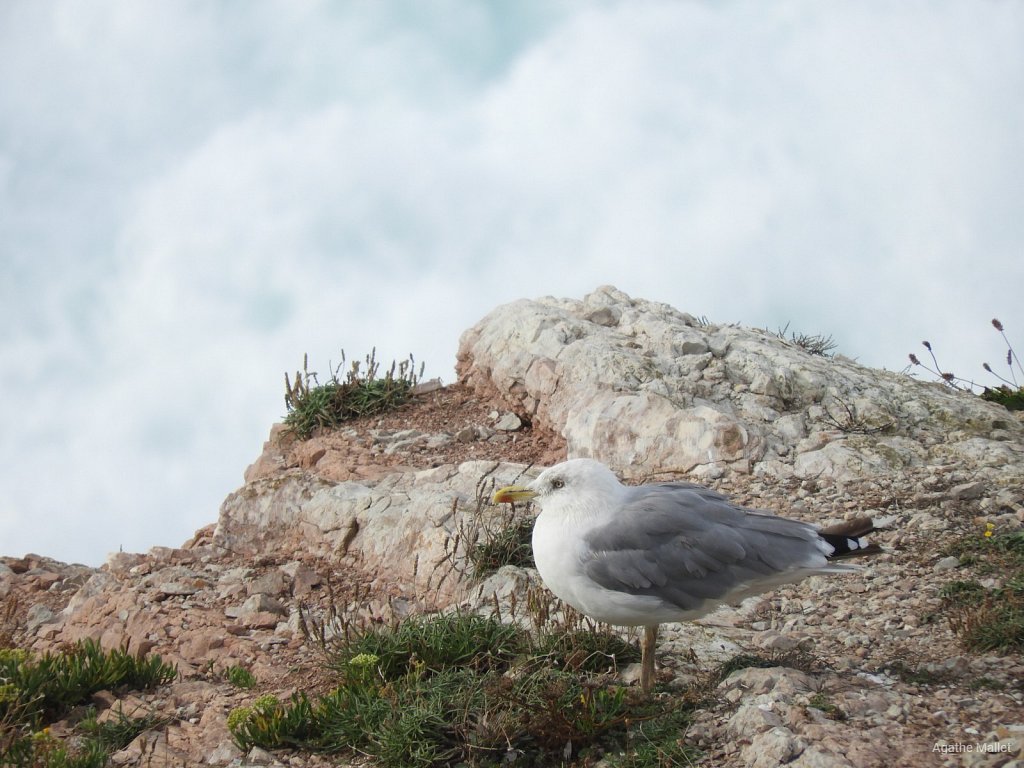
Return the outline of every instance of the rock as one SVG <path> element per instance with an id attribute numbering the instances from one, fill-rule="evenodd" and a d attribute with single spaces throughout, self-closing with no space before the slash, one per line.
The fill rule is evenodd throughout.
<path id="1" fill-rule="evenodd" d="M 323 583 L 323 578 L 319 573 L 299 562 L 294 561 L 281 567 L 281 571 L 291 578 L 291 590 L 294 597 L 301 597 L 308 595 Z"/>
<path id="2" fill-rule="evenodd" d="M 297 461 L 300 467 L 309 468 L 315 467 L 327 454 L 327 449 L 314 440 L 301 443 L 294 448 Z"/>
<path id="3" fill-rule="evenodd" d="M 426 381 L 417 383 L 411 390 L 411 394 L 414 396 L 421 396 L 435 392 L 443 388 L 442 380 L 439 378 L 434 378 Z"/>
<path id="4" fill-rule="evenodd" d="M 955 569 L 959 566 L 960 562 L 958 557 L 954 556 L 946 556 L 937 561 L 933 566 L 933 571 L 939 573 Z"/>
<path id="5" fill-rule="evenodd" d="M 273 754 L 259 747 L 253 747 L 245 756 L 242 766 L 284 766 L 278 761 Z"/>
<path id="6" fill-rule="evenodd" d="M 801 645 L 801 639 L 796 637 L 781 634 L 769 631 L 765 632 L 758 636 L 757 640 L 757 644 L 766 650 L 783 652 L 787 651 L 791 651 L 797 648 Z"/>
<path id="7" fill-rule="evenodd" d="M 953 499 L 960 500 L 973 500 L 981 498 L 985 493 L 986 488 L 984 482 L 969 482 L 954 486 L 950 491 L 950 495 Z"/>
<path id="8" fill-rule="evenodd" d="M 777 727 L 753 737 L 749 744 L 740 752 L 749 768 L 773 768 L 785 764 L 791 764 L 803 751 L 806 746 L 806 742 L 794 736 L 787 728 Z"/>
<path id="9" fill-rule="evenodd" d="M 272 597 L 277 597 L 288 593 L 289 587 L 285 574 L 282 570 L 274 570 L 267 572 L 246 584 L 246 590 L 249 595 L 264 595 Z"/>
<path id="10" fill-rule="evenodd" d="M 172 596 L 186 596 L 195 594 L 199 588 L 195 585 L 176 582 L 163 582 L 155 588 L 154 599 L 159 601 Z"/>
<path id="11" fill-rule="evenodd" d="M 590 322 L 606 327 L 613 327 L 619 324 L 621 313 L 615 308 L 607 306 L 601 307 L 589 312 L 585 315 L 585 319 Z"/>
<path id="12" fill-rule="evenodd" d="M 251 596 L 238 608 L 236 618 L 244 619 L 258 613 L 270 613 L 278 616 L 287 615 L 287 608 L 281 601 L 269 596 L 265 594 L 259 593 Z"/>
<path id="13" fill-rule="evenodd" d="M 26 631 L 30 633 L 35 633 L 41 625 L 51 623 L 58 619 L 57 615 L 50 608 L 45 605 L 39 604 L 35 604 L 28 609 L 26 617 Z"/>
<path id="14" fill-rule="evenodd" d="M 676 348 L 679 355 L 701 355 L 709 352 L 709 346 L 707 342 L 699 339 L 688 339 L 678 344 Z"/>
<path id="15" fill-rule="evenodd" d="M 522 428 L 523 425 L 521 420 L 515 413 L 507 412 L 500 416 L 494 425 L 494 429 L 501 431 L 516 431 Z"/>
<path id="16" fill-rule="evenodd" d="M 985 475 L 955 493 L 980 494 L 999 476 L 1008 482 L 1012 467 L 1024 460 L 1024 428 L 1018 420 L 1006 420 L 1005 411 L 976 397 L 887 372 L 867 369 L 850 360 L 810 354 L 799 345 L 760 331 L 733 326 L 695 325 L 682 313 L 665 305 L 632 298 L 606 285 L 578 301 L 553 299 L 523 300 L 500 306 L 461 336 L 457 367 L 459 379 L 482 395 L 498 395 L 513 409 L 566 436 L 570 455 L 596 457 L 629 476 L 639 468 L 668 467 L 699 474 L 708 466 L 735 467 L 772 476 L 829 477 L 845 480 L 876 478 L 881 471 L 953 459 Z M 808 429 L 819 436 L 818 446 L 793 450 L 792 438 Z M 1007 441 L 988 438 L 996 426 Z M 617 315 L 614 325 L 592 321 Z"/>
<path id="17" fill-rule="evenodd" d="M 750 702 L 739 707 L 729 720 L 727 727 L 736 737 L 745 739 L 762 732 L 781 726 L 782 720 L 779 714 L 773 711 L 770 702 L 759 702 L 756 698 Z"/>
<path id="18" fill-rule="evenodd" d="M 220 743 L 209 753 L 207 762 L 212 765 L 225 765 L 231 763 L 241 764 L 243 754 L 233 742 L 226 740 Z"/>
<path id="19" fill-rule="evenodd" d="M 393 583 L 417 593 L 439 589 L 433 598 L 444 603 L 464 597 L 468 586 L 447 578 L 438 564 L 446 562 L 446 548 L 457 535 L 459 528 L 474 525 L 476 488 L 483 477 L 501 478 L 522 470 L 483 461 L 414 472 L 395 473 L 389 482 L 372 487 L 354 481 L 331 485 L 311 480 L 306 475 L 284 476 L 269 486 L 270 480 L 256 482 L 230 496 L 224 504 L 214 540 L 235 552 L 302 551 L 320 555 L 356 554 Z"/>

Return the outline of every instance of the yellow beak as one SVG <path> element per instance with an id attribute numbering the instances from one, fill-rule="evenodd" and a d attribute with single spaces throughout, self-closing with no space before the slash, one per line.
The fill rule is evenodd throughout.
<path id="1" fill-rule="evenodd" d="M 533 491 L 521 486 L 507 486 L 496 491 L 493 497 L 493 503 L 513 503 L 523 501 L 527 501 L 538 495 Z"/>

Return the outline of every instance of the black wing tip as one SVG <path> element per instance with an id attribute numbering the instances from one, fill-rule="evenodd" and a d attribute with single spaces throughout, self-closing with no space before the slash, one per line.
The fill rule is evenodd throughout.
<path id="1" fill-rule="evenodd" d="M 868 541 L 865 537 L 869 534 L 887 527 L 891 519 L 878 520 L 868 517 L 860 517 L 822 529 L 818 531 L 819 536 L 833 548 L 833 552 L 827 559 L 835 560 L 879 554 L 885 551 L 881 546 Z"/>

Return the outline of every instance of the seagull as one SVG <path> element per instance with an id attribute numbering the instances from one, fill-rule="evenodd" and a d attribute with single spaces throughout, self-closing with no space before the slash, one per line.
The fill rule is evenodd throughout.
<path id="1" fill-rule="evenodd" d="M 862 537 L 876 529 L 875 522 L 864 516 L 824 530 L 810 524 L 739 506 L 712 489 L 684 482 L 667 482 L 637 486 L 623 485 L 609 468 L 594 459 L 573 459 L 548 468 L 527 486 L 506 486 L 494 492 L 494 503 L 535 502 L 541 508 L 532 535 L 533 557 L 543 582 L 556 596 L 591 618 L 613 625 L 644 627 L 640 682 L 644 694 L 650 692 L 654 674 L 654 653 L 659 624 L 694 620 L 720 607 L 814 575 L 852 572 L 859 567 L 833 562 L 850 556 L 874 554 L 883 550 Z"/>

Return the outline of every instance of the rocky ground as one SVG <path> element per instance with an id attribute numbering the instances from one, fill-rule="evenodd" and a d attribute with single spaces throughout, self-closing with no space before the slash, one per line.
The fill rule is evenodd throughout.
<path id="1" fill-rule="evenodd" d="M 836 519 L 865 510 L 894 517 L 893 530 L 879 537 L 890 551 L 876 558 L 860 575 L 806 582 L 709 617 L 703 627 L 667 626 L 660 647 L 661 675 L 696 676 L 713 661 L 739 651 L 796 655 L 807 668 L 747 669 L 721 684 L 718 706 L 700 715 L 686 738 L 704 749 L 709 765 L 727 765 L 999 765 L 1020 754 L 1008 751 L 1024 734 L 1024 665 L 1019 656 L 973 656 L 960 648 L 939 608 L 938 589 L 959 574 L 938 556 L 944 539 L 992 519 L 972 496 L 969 480 L 952 471 L 906 476 L 901 485 L 865 483 L 863 488 L 804 482 L 772 485 L 747 476 L 730 476 L 715 484 L 745 503 L 799 517 Z M 157 653 L 179 666 L 181 680 L 158 691 L 117 702 L 126 711 L 156 711 L 174 718 L 165 730 L 145 735 L 115 757 L 116 764 L 236 764 L 243 758 L 226 733 L 226 714 L 264 692 L 285 696 L 297 689 L 316 691 L 324 685 L 321 650 L 303 633 L 297 607 L 355 603 L 365 619 L 382 619 L 396 609 L 393 599 L 364 592 L 372 576 L 338 562 L 291 552 L 239 558 L 214 546 L 212 525 L 179 548 L 155 548 L 146 554 L 116 553 L 100 570 L 60 563 L 36 555 L 0 559 L 0 588 L 15 641 L 43 651 L 88 636 L 114 647 L 128 627 L 135 651 Z M 493 427 L 505 414 L 456 385 L 426 395 L 385 418 L 359 421 L 342 431 L 300 443 L 271 444 L 250 474 L 288 471 L 322 450 L 325 454 L 310 467 L 332 479 L 346 471 L 365 480 L 382 464 L 416 469 L 483 456 L 544 465 L 562 457 L 558 437 L 522 426 L 506 431 Z M 246 760 L 298 766 L 330 763 L 308 755 L 254 755 Z M 225 677 L 232 666 L 249 668 L 259 682 L 254 690 L 235 689 Z M 993 744 L 994 755 L 935 753 L 936 745 Z M 397 610 L 416 609 L 406 601 Z"/>
<path id="2" fill-rule="evenodd" d="M 209 525 L 180 547 L 156 547 L 144 554 L 114 553 L 100 569 L 62 563 L 39 555 L 0 558 L 0 640 L 42 652 L 86 638 L 98 639 L 105 648 L 116 648 L 127 639 L 130 652 L 154 653 L 177 665 L 182 679 L 151 694 L 131 695 L 124 700 L 101 696 L 98 705 L 111 711 L 155 713 L 173 718 L 166 730 L 142 736 L 113 758 L 117 765 L 239 764 L 243 757 L 231 742 L 226 725 L 227 713 L 266 692 L 285 698 L 297 689 L 316 694 L 326 686 L 322 648 L 304 626 L 300 606 L 316 621 L 340 612 L 353 622 L 376 622 L 424 608 L 414 595 L 372 589 L 379 584 L 378 574 L 365 572 L 355 557 L 331 559 L 296 551 L 269 553 L 257 557 L 235 554 L 213 543 L 214 525 Z M 259 460 L 246 473 L 251 482 L 302 470 L 329 482 L 355 478 L 371 483 L 395 472 L 418 470 L 481 458 L 526 463 L 555 462 L 565 457 L 564 441 L 478 399 L 464 388 L 457 385 L 428 391 L 388 415 L 354 421 L 347 428 L 297 442 L 277 425 Z M 337 763 L 310 756 L 269 756 L 248 755 L 246 764 L 333 765 Z M 229 684 L 226 671 L 239 665 L 253 672 L 259 684 L 250 691 Z"/>
<path id="3" fill-rule="evenodd" d="M 953 632 L 939 595 L 944 584 L 969 577 L 999 587 L 1001 574 L 979 573 L 949 553 L 958 539 L 980 536 L 988 524 L 1003 532 L 1024 526 L 1019 419 L 942 390 L 905 385 L 887 373 L 869 381 L 862 368 L 795 357 L 759 367 L 764 354 L 789 355 L 776 339 L 762 343 L 732 327 L 704 328 L 681 315 L 598 292 L 602 307 L 572 308 L 570 332 L 545 316 L 534 339 L 552 349 L 605 330 L 650 340 L 672 321 L 694 336 L 672 352 L 701 358 L 682 373 L 693 385 L 677 435 L 681 450 L 648 438 L 622 408 L 622 386 L 591 389 L 593 403 L 625 437 L 595 427 L 594 443 L 630 452 L 649 450 L 696 457 L 685 467 L 621 456 L 610 463 L 630 469 L 631 481 L 696 477 L 745 504 L 824 525 L 862 514 L 888 518 L 888 529 L 873 537 L 887 549 L 855 574 L 809 580 L 718 612 L 695 624 L 663 626 L 658 659 L 662 680 L 699 681 L 718 663 L 740 652 L 778 658 L 784 666 L 739 671 L 722 682 L 682 739 L 702 749 L 704 766 L 1023 766 L 1024 662 L 1020 656 L 966 652 Z M 228 737 L 226 715 L 264 693 L 319 692 L 328 685 L 316 629 L 322 621 L 376 622 L 456 603 L 479 607 L 537 580 L 529 571 L 505 570 L 477 590 L 421 589 L 423 563 L 410 564 L 412 551 L 445 552 L 452 532 L 480 510 L 482 479 L 509 481 L 519 473 L 589 451 L 571 395 L 555 391 L 568 377 L 564 356 L 504 349 L 485 365 L 522 357 L 524 371 L 508 385 L 482 384 L 463 359 L 463 379 L 477 382 L 430 389 L 392 413 L 298 442 L 277 425 L 241 489 L 226 500 L 218 522 L 178 548 L 158 547 L 145 554 L 116 553 L 98 570 L 37 557 L 0 558 L 0 639 L 44 652 L 87 637 L 137 652 L 156 653 L 179 666 L 179 681 L 150 693 L 98 697 L 99 709 L 160 713 L 170 719 L 167 726 L 143 735 L 113 758 L 117 765 L 337 765 L 343 763 L 303 754 L 240 753 Z M 636 378 L 651 412 L 680 397 L 656 370 L 656 356 L 643 351 L 644 376 Z M 866 381 L 854 413 L 826 391 L 823 377 L 843 368 Z M 254 689 L 238 689 L 226 678 L 233 667 L 250 669 L 258 682 Z M 519 331 L 478 331 L 506 346 Z M 639 365 L 612 360 L 597 367 L 637 371 Z M 632 341 L 613 347 L 631 355 L 641 345 Z M 885 419 L 898 419 L 899 430 L 884 429 Z M 785 370 L 791 381 L 769 376 Z"/>

